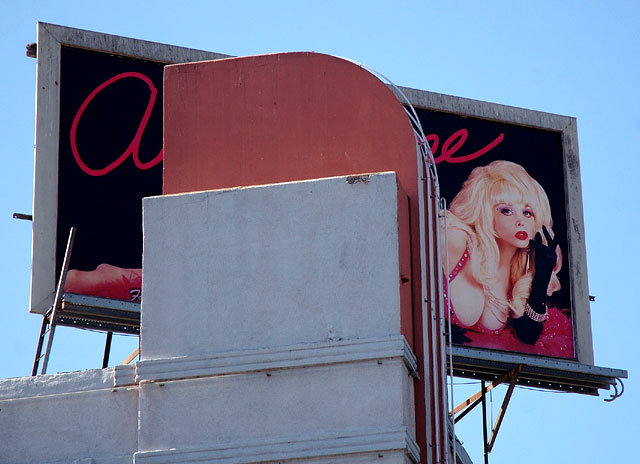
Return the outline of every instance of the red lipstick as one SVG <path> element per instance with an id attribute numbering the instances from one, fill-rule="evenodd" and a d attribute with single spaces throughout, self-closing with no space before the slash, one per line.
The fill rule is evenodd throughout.
<path id="1" fill-rule="evenodd" d="M 519 240 L 526 240 L 528 237 L 528 233 L 525 231 L 518 231 L 515 235 L 515 237 Z"/>

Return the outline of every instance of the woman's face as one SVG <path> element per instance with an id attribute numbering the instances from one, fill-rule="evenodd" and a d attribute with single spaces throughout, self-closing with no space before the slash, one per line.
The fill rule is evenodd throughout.
<path id="1" fill-rule="evenodd" d="M 529 241 L 533 239 L 535 223 L 534 211 L 529 205 L 521 202 L 505 202 L 494 205 L 493 212 L 493 220 L 494 230 L 498 241 L 516 248 L 525 248 L 529 246 Z"/>

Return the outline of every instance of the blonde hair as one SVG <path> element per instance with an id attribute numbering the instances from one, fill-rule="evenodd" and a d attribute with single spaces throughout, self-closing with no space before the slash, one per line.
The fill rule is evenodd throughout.
<path id="1" fill-rule="evenodd" d="M 470 262 L 472 275 L 480 284 L 489 285 L 496 274 L 499 260 L 499 253 L 493 221 L 493 208 L 500 203 L 526 203 L 534 212 L 535 232 L 541 232 L 544 225 L 552 235 L 552 220 L 550 206 L 546 193 L 539 183 L 529 175 L 523 167 L 510 161 L 498 160 L 485 166 L 475 167 L 460 191 L 451 202 L 448 215 L 449 227 L 457 228 L 466 232 L 469 238 L 469 247 L 472 258 Z M 528 249 L 517 249 L 511 263 L 508 299 L 517 318 L 522 315 L 529 295 L 531 282 L 534 270 L 532 261 L 527 271 Z"/>

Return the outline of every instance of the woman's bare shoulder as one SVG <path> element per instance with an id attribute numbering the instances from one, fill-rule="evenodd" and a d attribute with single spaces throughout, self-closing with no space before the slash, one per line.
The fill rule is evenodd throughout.
<path id="1" fill-rule="evenodd" d="M 450 273 L 457 264 L 467 248 L 468 235 L 466 231 L 455 227 L 447 227 L 447 252 L 448 256 L 447 261 L 447 272 Z"/>
<path id="2" fill-rule="evenodd" d="M 448 252 L 457 252 L 461 255 L 467 247 L 467 243 L 469 238 L 467 232 L 459 228 L 455 227 L 448 227 L 447 234 Z"/>

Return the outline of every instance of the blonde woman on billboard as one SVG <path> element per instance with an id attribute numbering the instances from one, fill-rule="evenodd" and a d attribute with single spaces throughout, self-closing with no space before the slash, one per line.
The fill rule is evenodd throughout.
<path id="1" fill-rule="evenodd" d="M 553 237 L 551 212 L 546 192 L 520 165 L 507 161 L 495 161 L 487 165 L 475 168 L 449 206 L 447 229 L 447 280 L 445 294 L 454 343 L 514 351 L 536 352 L 565 357 L 574 356 L 570 321 L 556 309 L 546 307 L 547 296 L 561 288 L 557 276 L 561 263 L 560 249 Z"/>

